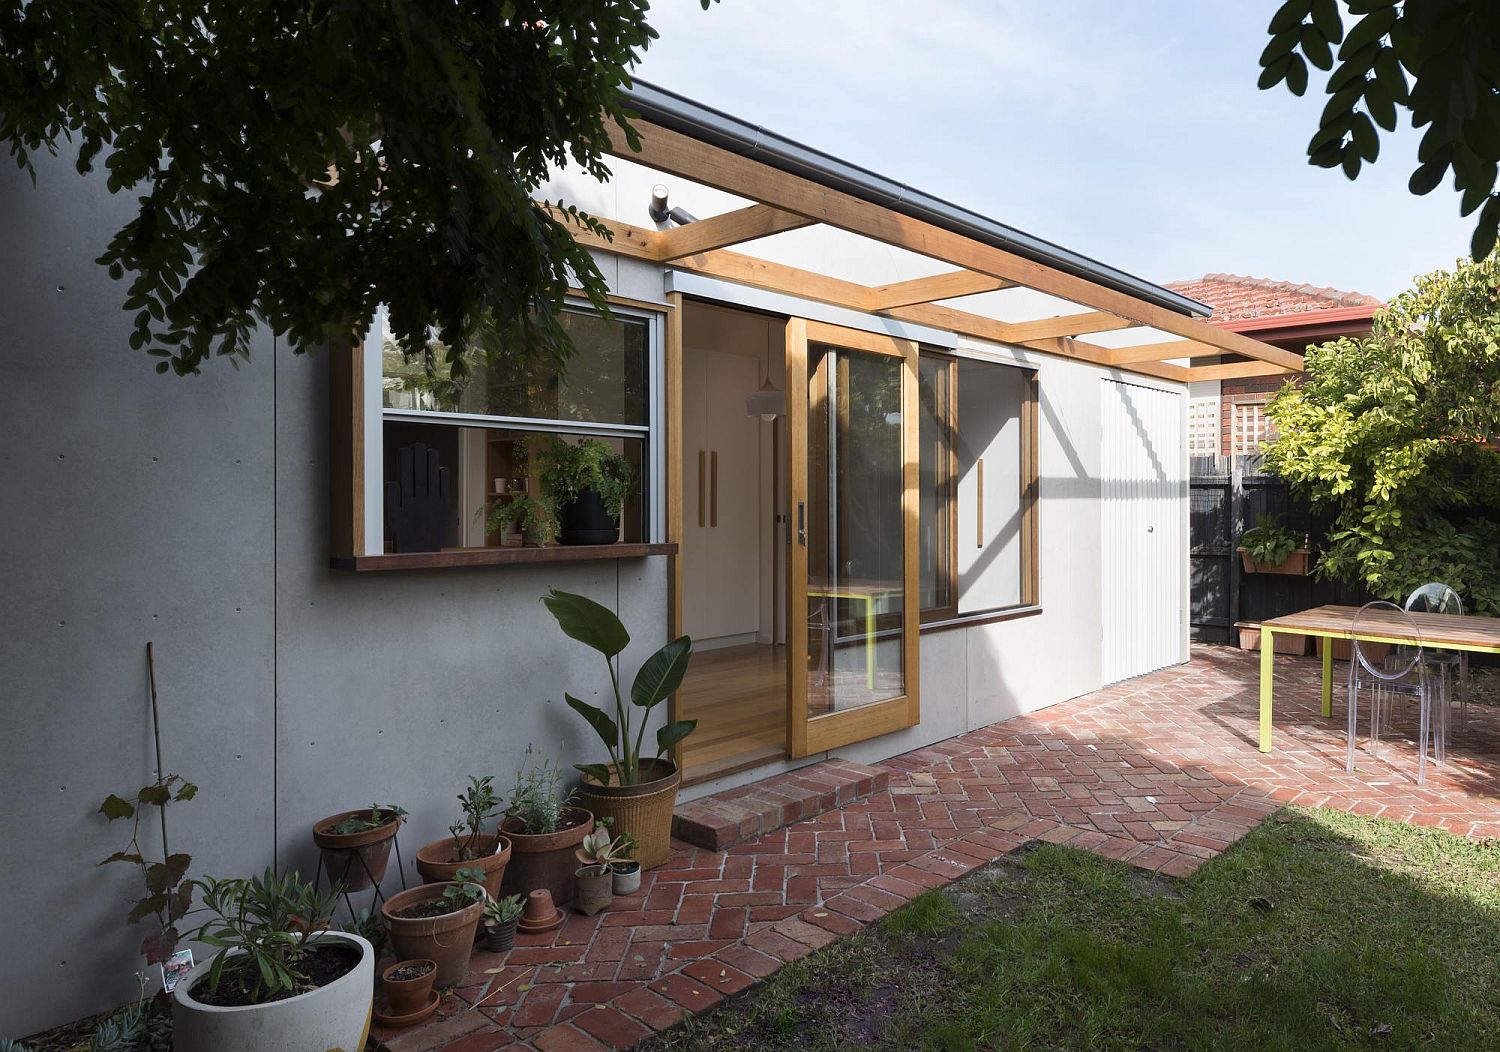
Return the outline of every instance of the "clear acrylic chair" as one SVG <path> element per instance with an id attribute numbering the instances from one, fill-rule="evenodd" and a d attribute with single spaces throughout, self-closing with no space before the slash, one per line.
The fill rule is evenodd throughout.
<path id="1" fill-rule="evenodd" d="M 1460 727 L 1467 729 L 1468 693 L 1469 678 L 1467 654 L 1462 651 L 1430 651 L 1425 659 L 1439 674 L 1439 686 L 1441 690 L 1441 735 L 1443 746 L 1447 745 L 1452 700 L 1456 694 L 1460 707 Z M 1432 582 L 1415 589 L 1408 597 L 1404 605 L 1407 611 L 1426 612 L 1461 616 L 1465 613 L 1461 597 L 1452 587 L 1440 582 Z"/>
<path id="2" fill-rule="evenodd" d="M 1419 704 L 1418 762 L 1417 784 L 1425 784 L 1429 732 L 1432 727 L 1432 679 L 1423 660 L 1423 648 L 1419 642 L 1414 646 L 1401 648 L 1398 658 L 1385 667 L 1369 651 L 1370 644 L 1356 638 L 1361 634 L 1383 634 L 1371 622 L 1395 620 L 1403 623 L 1412 638 L 1419 639 L 1414 621 L 1407 612 L 1389 602 L 1373 601 L 1360 608 L 1352 621 L 1351 657 L 1348 675 L 1348 733 L 1346 771 L 1353 773 L 1359 696 L 1360 690 L 1368 688 L 1371 692 L 1369 753 L 1373 757 L 1378 754 L 1382 701 L 1386 695 L 1415 698 Z"/>

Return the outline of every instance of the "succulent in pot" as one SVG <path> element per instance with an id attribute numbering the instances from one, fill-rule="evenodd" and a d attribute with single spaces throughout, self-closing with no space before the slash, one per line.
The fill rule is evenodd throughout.
<path id="1" fill-rule="evenodd" d="M 428 959 L 434 962 L 438 987 L 458 983 L 467 973 L 476 933 L 487 897 L 483 884 L 484 873 L 476 869 L 460 868 L 453 882 L 427 884 L 393 895 L 382 904 L 381 911 L 389 930 L 390 943 L 398 959 Z"/>
<path id="2" fill-rule="evenodd" d="M 497 898 L 491 898 L 484 907 L 484 921 L 486 933 L 486 948 L 491 952 L 505 952 L 513 947 L 518 922 L 523 911 L 523 901 L 519 894 Z"/>
<path id="3" fill-rule="evenodd" d="M 396 805 L 376 803 L 365 808 L 337 813 L 314 824 L 313 836 L 332 884 L 349 892 L 360 891 L 379 884 L 386 871 L 392 844 L 408 812 Z"/>
<path id="4" fill-rule="evenodd" d="M 587 597 L 553 589 L 542 599 L 564 633 L 602 655 L 614 701 L 611 710 L 585 702 L 565 691 L 567 705 L 583 717 L 604 744 L 610 762 L 574 765 L 583 777 L 577 798 L 597 817 L 610 817 L 617 833 L 630 836 L 643 869 L 663 864 L 669 855 L 672 817 L 681 776 L 676 765 L 666 754 L 695 731 L 697 720 L 669 721 L 657 729 L 655 756 L 641 756 L 652 712 L 680 687 L 692 654 L 692 638 L 685 636 L 668 642 L 642 664 L 631 685 L 628 700 L 622 695 L 618 663 L 631 637 L 614 612 Z"/>
<path id="5" fill-rule="evenodd" d="M 626 457 L 613 451 L 604 440 L 585 438 L 571 444 L 555 439 L 540 452 L 545 466 L 541 475 L 542 486 L 556 504 L 560 540 L 563 545 L 612 544 L 619 540 L 621 514 L 624 503 L 633 491 L 636 475 L 635 467 Z"/>
<path id="6" fill-rule="evenodd" d="M 493 896 L 499 893 L 512 852 L 511 839 L 497 831 L 485 834 L 483 824 L 499 815 L 502 803 L 493 788 L 493 776 L 471 777 L 469 788 L 458 796 L 463 816 L 449 827 L 450 837 L 426 845 L 417 852 L 416 865 L 424 880 L 429 883 L 454 881 L 460 868 L 477 869 L 484 874 L 483 881 L 487 894 Z"/>
<path id="7" fill-rule="evenodd" d="M 639 890 L 641 884 L 642 868 L 638 860 L 634 859 L 635 846 L 630 836 L 626 834 L 618 838 L 622 843 L 617 856 L 610 864 L 613 877 L 613 891 L 615 895 L 620 896 L 633 894 Z"/>
<path id="8" fill-rule="evenodd" d="M 189 937 L 219 950 L 180 982 L 173 993 L 174 1047 L 179 1052 L 248 1052 L 277 1047 L 362 1048 L 367 1036 L 371 1009 L 375 954 L 369 943 L 354 933 L 328 931 L 322 919 L 332 915 L 334 893 L 321 893 L 295 875 L 279 876 L 269 870 L 257 878 L 194 881 L 209 919 Z"/>
<path id="9" fill-rule="evenodd" d="M 613 865 L 618 861 L 622 861 L 631 844 L 627 837 L 612 839 L 608 828 L 609 820 L 605 819 L 586 837 L 575 851 L 575 858 L 584 865 L 575 871 L 576 891 L 575 908 L 587 915 L 593 915 L 608 907 L 612 901 L 614 874 Z"/>
<path id="10" fill-rule="evenodd" d="M 588 811 L 572 804 L 572 794 L 564 791 L 562 785 L 563 772 L 546 760 L 537 761 L 533 749 L 528 747 L 521 767 L 517 772 L 515 788 L 501 830 L 512 842 L 512 859 L 506 870 L 503 890 L 509 894 L 525 895 L 534 890 L 546 889 L 557 906 L 569 903 L 573 894 L 574 850 L 594 828 L 594 816 Z"/>

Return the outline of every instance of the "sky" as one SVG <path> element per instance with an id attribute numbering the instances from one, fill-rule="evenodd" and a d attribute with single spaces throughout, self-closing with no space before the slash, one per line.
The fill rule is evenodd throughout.
<path id="1" fill-rule="evenodd" d="M 1419 199 L 1406 190 L 1420 134 L 1405 125 L 1383 141 L 1380 160 L 1351 183 L 1341 172 L 1308 166 L 1305 149 L 1326 99 L 1318 79 L 1300 100 L 1283 89 L 1257 90 L 1258 62 L 1274 0 L 724 0 L 704 12 L 697 0 L 654 0 L 648 20 L 660 34 L 635 72 L 641 78 L 1157 283 L 1225 272 L 1339 288 L 1389 298 L 1419 274 L 1450 265 L 1466 252 L 1471 227 L 1449 185 Z"/>

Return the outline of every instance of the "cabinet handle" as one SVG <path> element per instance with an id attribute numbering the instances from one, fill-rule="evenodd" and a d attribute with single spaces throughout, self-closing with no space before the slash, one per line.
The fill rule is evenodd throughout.
<path id="1" fill-rule="evenodd" d="M 717 450 L 710 452 L 710 527 L 716 528 L 718 524 L 718 461 Z"/>
<path id="2" fill-rule="evenodd" d="M 977 461 L 977 488 L 976 511 L 976 547 L 982 548 L 984 544 L 984 460 L 981 456 Z"/>
<path id="3" fill-rule="evenodd" d="M 797 533 L 798 543 L 805 547 L 807 543 L 807 534 L 805 522 L 805 502 L 798 502 L 797 509 Z"/>
<path id="4" fill-rule="evenodd" d="M 701 449 L 698 453 L 698 524 L 700 528 L 707 526 L 706 517 L 706 452 Z"/>

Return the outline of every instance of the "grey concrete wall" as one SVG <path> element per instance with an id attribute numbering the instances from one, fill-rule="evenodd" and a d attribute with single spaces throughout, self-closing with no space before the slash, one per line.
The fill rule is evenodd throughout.
<path id="1" fill-rule="evenodd" d="M 214 361 L 200 377 L 157 376 L 147 355 L 130 350 L 122 288 L 92 262 L 131 209 L 62 159 L 39 164 L 38 187 L 13 167 L 0 166 L 0 363 L 0 687 L 6 732 L 0 739 L 0 868 L 8 951 L 0 965 L 0 1037 L 23 1035 L 132 998 L 142 927 L 123 924 L 138 878 L 127 866 L 95 867 L 129 832 L 95 814 L 104 795 L 134 791 L 154 776 L 143 646 L 156 643 L 166 765 L 202 786 L 198 799 L 171 809 L 171 847 L 194 855 L 193 874 L 249 875 L 270 864 L 313 872 L 310 825 L 324 815 L 379 799 L 411 810 L 405 853 L 444 833 L 468 774 L 492 774 L 506 790 L 528 742 L 564 764 L 601 758 L 592 734 L 561 705 L 564 688 L 586 698 L 608 688 L 598 657 L 563 638 L 537 599 L 550 585 L 583 592 L 620 611 L 636 639 L 624 657 L 627 676 L 664 638 L 665 560 L 360 576 L 327 570 L 327 367 L 323 358 L 294 355 L 264 336 L 242 369 Z"/>

